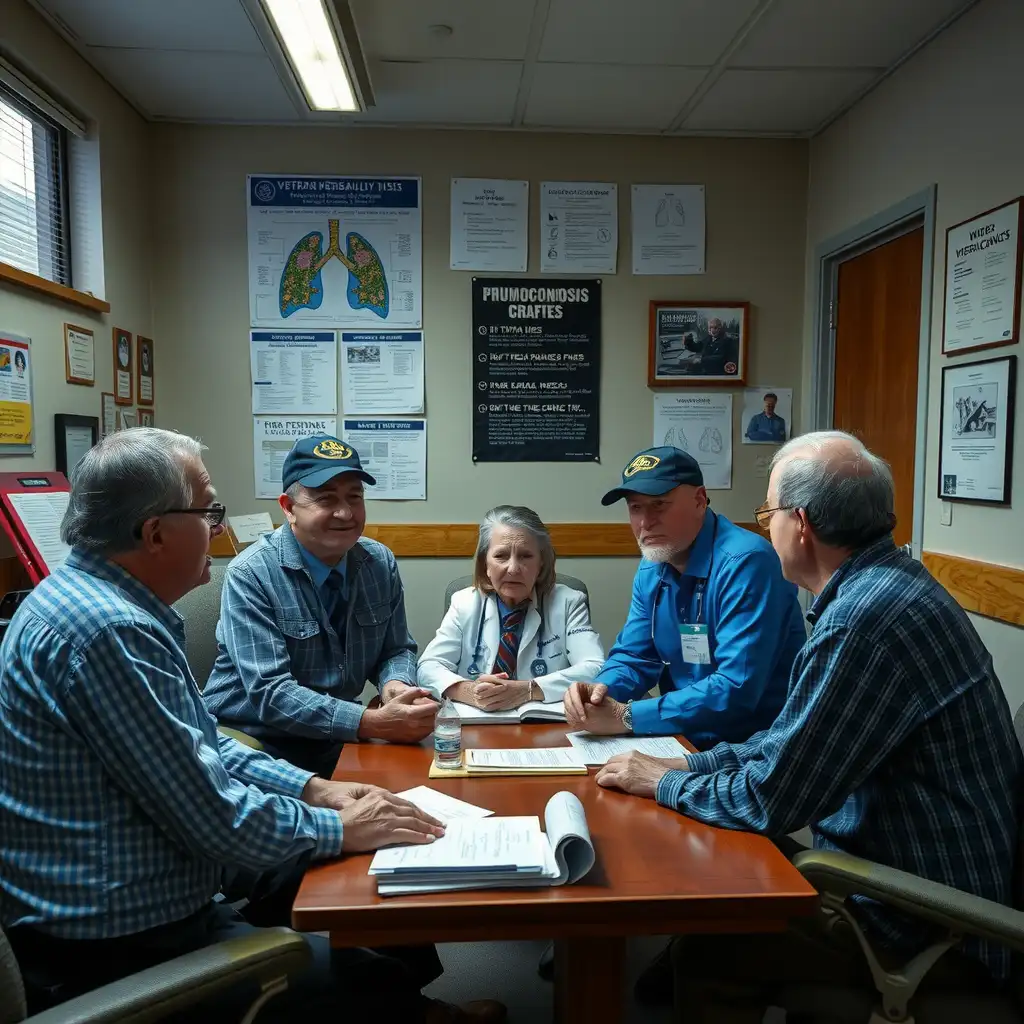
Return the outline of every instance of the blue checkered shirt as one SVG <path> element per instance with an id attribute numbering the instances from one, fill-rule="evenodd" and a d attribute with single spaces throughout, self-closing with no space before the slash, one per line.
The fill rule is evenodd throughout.
<path id="1" fill-rule="evenodd" d="M 296 539 L 286 523 L 235 558 L 225 573 L 220 620 L 217 627 L 218 655 L 204 695 L 208 708 L 220 720 L 267 739 L 280 735 L 339 741 L 356 740 L 364 708 L 356 702 L 369 678 L 380 690 L 390 679 L 416 685 L 416 645 L 407 627 L 403 587 L 394 555 L 386 546 L 364 537 L 346 555 L 345 573 L 347 596 L 344 605 L 344 637 L 337 631 Z"/>
<path id="2" fill-rule="evenodd" d="M 669 771 L 658 786 L 657 801 L 710 824 L 780 836 L 810 824 L 816 848 L 841 850 L 1005 904 L 1011 904 L 1011 878 L 1017 844 L 1017 799 L 1022 779 L 1022 754 L 1014 734 L 1011 714 L 988 653 L 964 611 L 920 563 L 895 548 L 888 536 L 847 560 L 818 596 L 808 617 L 814 629 L 794 665 L 787 700 L 775 724 L 743 744 L 720 744 L 706 752 L 686 756 L 691 772 Z M 882 944 L 908 952 L 926 945 L 932 935 L 916 922 L 885 907 L 862 899 L 855 904 L 857 914 Z M 1009 973 L 1009 952 L 990 943 L 970 942 L 963 948 L 987 963 L 998 978 Z"/>
<path id="3" fill-rule="evenodd" d="M 343 840 L 340 815 L 297 800 L 311 775 L 222 736 L 205 708 L 183 652 L 184 634 L 180 616 L 119 566 L 74 548 L 64 565 L 39 585 L 18 610 L 0 649 L 0 919 L 4 927 L 26 924 L 67 939 L 107 938 L 134 933 L 185 918 L 217 894 L 226 869 L 272 870 L 307 850 L 320 857 L 339 854 Z"/>

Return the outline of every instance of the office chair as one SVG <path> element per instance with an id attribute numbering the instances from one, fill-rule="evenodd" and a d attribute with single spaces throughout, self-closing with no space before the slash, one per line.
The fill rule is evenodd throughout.
<path id="1" fill-rule="evenodd" d="M 472 575 L 466 575 L 453 579 L 447 586 L 445 592 L 443 614 L 447 614 L 453 594 L 472 585 L 473 581 Z M 570 575 L 556 573 L 556 582 L 582 593 L 587 599 L 589 604 L 589 592 L 582 580 Z"/>
<path id="2" fill-rule="evenodd" d="M 256 982 L 261 990 L 241 1022 L 250 1024 L 269 999 L 286 990 L 289 978 L 306 969 L 313 957 L 304 936 L 285 928 L 265 928 L 194 951 L 109 984 L 28 1018 L 23 979 L 7 938 L 0 928 L 0 1024 L 128 1024 L 147 1024 L 196 1007 L 207 1000 L 243 982 Z"/>
<path id="3" fill-rule="evenodd" d="M 1024 911 L 1005 906 L 902 871 L 839 852 L 821 850 L 799 853 L 793 863 L 818 891 L 823 905 L 847 921 L 866 957 L 876 991 L 809 985 L 788 986 L 780 998 L 790 1021 L 862 1024 L 963 1024 L 968 1021 L 996 1024 L 1020 1024 L 1024 1019 L 1024 976 L 1019 955 L 1024 952 Z M 956 947 L 966 935 L 992 940 L 1014 950 L 1011 985 L 997 992 L 944 989 L 914 997 L 928 972 L 946 950 Z M 883 969 L 845 901 L 854 894 L 865 896 L 940 928 L 945 936 L 898 970 Z M 1024 704 L 1013 718 L 1018 741 L 1024 748 Z M 1018 842 L 1018 872 L 1024 861 L 1024 820 Z M 1020 891 L 1015 890 L 1015 901 L 1020 908 Z"/>
<path id="4" fill-rule="evenodd" d="M 220 614 L 221 596 L 226 570 L 226 565 L 212 565 L 210 569 L 210 583 L 195 588 L 177 601 L 173 607 L 183 616 L 186 639 L 186 656 L 193 675 L 200 690 L 205 687 L 216 659 L 217 653 L 216 629 Z M 254 738 L 240 731 L 224 726 L 219 726 L 221 732 L 254 749 L 262 749 L 262 744 Z"/>

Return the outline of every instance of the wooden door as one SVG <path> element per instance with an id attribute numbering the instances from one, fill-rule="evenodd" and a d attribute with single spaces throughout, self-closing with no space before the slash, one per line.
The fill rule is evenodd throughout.
<path id="1" fill-rule="evenodd" d="M 896 528 L 893 535 L 897 545 L 911 541 L 913 517 L 923 250 L 923 228 L 919 228 L 839 265 L 836 307 L 832 313 L 836 330 L 833 427 L 852 433 L 891 465 L 895 486 Z"/>

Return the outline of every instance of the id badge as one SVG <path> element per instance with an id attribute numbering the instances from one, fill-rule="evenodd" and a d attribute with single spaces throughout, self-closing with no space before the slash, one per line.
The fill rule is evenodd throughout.
<path id="1" fill-rule="evenodd" d="M 682 657 L 685 663 L 705 665 L 710 664 L 710 656 L 708 632 L 707 624 L 680 624 L 679 628 Z"/>

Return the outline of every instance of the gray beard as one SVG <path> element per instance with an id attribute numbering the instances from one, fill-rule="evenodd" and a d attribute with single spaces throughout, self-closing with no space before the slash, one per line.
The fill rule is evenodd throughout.
<path id="1" fill-rule="evenodd" d="M 664 564 L 669 562 L 680 553 L 673 547 L 666 545 L 649 545 L 645 546 L 637 542 L 644 560 L 656 564 Z"/>

